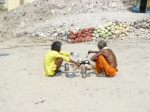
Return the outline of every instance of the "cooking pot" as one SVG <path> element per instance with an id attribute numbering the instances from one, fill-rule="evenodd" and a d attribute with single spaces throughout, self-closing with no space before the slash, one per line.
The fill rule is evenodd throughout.
<path id="1" fill-rule="evenodd" d="M 78 59 L 78 63 L 83 64 L 83 59 Z"/>
<path id="2" fill-rule="evenodd" d="M 90 64 L 90 61 L 87 59 L 85 59 L 84 62 L 84 64 Z"/>

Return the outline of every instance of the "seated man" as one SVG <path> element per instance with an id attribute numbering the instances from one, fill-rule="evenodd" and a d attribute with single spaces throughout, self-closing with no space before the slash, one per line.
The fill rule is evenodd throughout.
<path id="1" fill-rule="evenodd" d="M 56 75 L 57 72 L 63 61 L 74 63 L 78 66 L 79 66 L 81 65 L 77 62 L 69 58 L 69 56 L 73 54 L 73 52 L 69 52 L 61 51 L 61 49 L 62 43 L 58 41 L 54 41 L 56 42 L 53 42 L 51 46 L 51 50 L 47 52 L 44 58 L 44 75 L 48 76 L 52 76 Z"/>
<path id="2" fill-rule="evenodd" d="M 96 53 L 95 55 L 91 57 L 91 61 L 95 62 L 94 68 L 98 74 L 96 75 L 99 76 L 100 76 L 101 73 L 103 73 L 107 76 L 114 76 L 118 70 L 116 67 L 117 67 L 117 62 L 116 57 L 112 50 L 109 48 L 107 46 L 106 42 L 103 40 L 102 40 L 98 42 L 98 45 L 99 51 L 95 51 L 89 50 L 88 54 L 89 53 Z"/>

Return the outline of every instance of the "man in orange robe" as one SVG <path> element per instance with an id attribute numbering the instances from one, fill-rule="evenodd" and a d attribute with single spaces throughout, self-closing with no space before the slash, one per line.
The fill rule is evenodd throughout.
<path id="1" fill-rule="evenodd" d="M 102 73 L 106 75 L 107 76 L 114 76 L 118 70 L 116 67 L 117 67 L 117 62 L 116 57 L 112 50 L 109 48 L 107 46 L 106 42 L 103 40 L 102 40 L 98 42 L 98 45 L 99 51 L 95 51 L 89 50 L 88 54 L 89 53 L 94 53 L 96 54 L 91 57 L 91 61 L 95 62 L 94 68 L 97 73 L 97 76 L 100 76 L 101 74 Z"/>

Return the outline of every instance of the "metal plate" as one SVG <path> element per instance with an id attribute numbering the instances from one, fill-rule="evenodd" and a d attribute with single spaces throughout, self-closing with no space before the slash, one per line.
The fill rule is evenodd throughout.
<path id="1" fill-rule="evenodd" d="M 68 72 L 64 75 L 67 76 L 65 77 L 72 78 L 76 77 L 76 74 L 73 72 Z"/>

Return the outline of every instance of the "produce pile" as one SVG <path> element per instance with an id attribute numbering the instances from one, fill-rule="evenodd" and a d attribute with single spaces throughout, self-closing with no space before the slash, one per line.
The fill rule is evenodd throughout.
<path id="1" fill-rule="evenodd" d="M 110 22 L 106 24 L 102 25 L 98 25 L 94 30 L 92 34 L 93 36 L 93 40 L 97 39 L 98 38 L 104 38 L 104 39 L 108 38 L 110 39 L 120 37 L 127 36 L 129 31 L 129 25 L 130 27 L 129 23 L 116 21 L 114 22 Z"/>
<path id="2" fill-rule="evenodd" d="M 85 28 L 80 30 L 78 30 L 78 28 L 73 29 L 75 30 L 71 30 L 68 38 L 67 41 L 71 43 L 84 42 L 93 40 L 92 39 L 92 35 L 93 37 L 92 33 L 94 29 L 93 27 L 89 28 Z"/>
<path id="3" fill-rule="evenodd" d="M 146 33 L 149 32 L 150 26 L 150 19 L 149 17 L 145 17 L 145 18 L 131 22 L 112 21 L 111 21 L 107 23 L 102 25 L 98 25 L 97 27 L 85 28 L 81 30 L 77 30 L 77 28 L 74 30 L 70 31 L 69 37 L 68 37 L 67 41 L 71 43 L 84 42 L 89 41 L 93 40 L 91 41 L 96 41 L 100 39 L 113 39 L 122 37 L 131 36 L 132 34 L 133 37 L 132 33 L 135 35 L 141 35 L 140 37 L 144 37 L 142 35 Z M 143 33 L 138 33 L 139 31 L 134 31 L 136 30 L 134 29 L 140 29 L 140 31 L 143 31 L 145 32 Z M 134 32 L 136 32 L 137 33 L 137 34 L 134 34 Z M 130 33 L 131 35 L 129 35 Z"/>
<path id="4" fill-rule="evenodd" d="M 129 34 L 129 30 L 130 24 L 126 22 L 123 22 L 116 21 L 112 22 L 109 22 L 103 25 L 98 25 L 97 27 L 93 28 L 94 27 L 89 28 L 85 28 L 80 30 L 79 31 L 77 27 L 75 30 L 71 30 L 68 38 L 67 41 L 71 43 L 84 42 L 94 40 L 92 41 L 96 41 L 98 39 L 110 39 L 114 38 L 127 36 Z"/>

